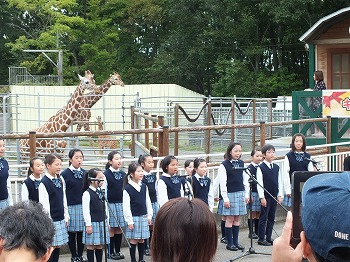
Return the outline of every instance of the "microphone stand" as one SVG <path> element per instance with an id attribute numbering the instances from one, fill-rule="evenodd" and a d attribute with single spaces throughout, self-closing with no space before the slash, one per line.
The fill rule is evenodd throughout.
<path id="1" fill-rule="evenodd" d="M 249 179 L 248 181 L 250 186 L 249 193 L 249 207 L 250 221 L 249 225 L 250 231 L 251 233 L 252 231 L 252 202 L 253 198 L 252 197 L 252 193 L 253 183 L 258 184 L 257 180 L 254 177 L 249 168 L 248 168 L 244 169 L 244 170 L 247 175 L 248 173 Z M 256 251 L 253 246 L 253 239 L 252 232 L 250 235 L 250 246 L 248 250 L 244 252 L 236 258 L 228 261 L 231 261 L 229 262 L 238 260 L 244 257 L 253 254 L 270 255 L 272 255 L 268 253 L 256 252 Z"/>

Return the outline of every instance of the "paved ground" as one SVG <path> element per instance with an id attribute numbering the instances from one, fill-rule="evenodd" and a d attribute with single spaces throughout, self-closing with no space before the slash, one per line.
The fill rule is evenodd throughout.
<path id="1" fill-rule="evenodd" d="M 253 240 L 253 247 L 256 253 L 265 253 L 269 255 L 257 254 L 249 254 L 249 252 L 235 251 L 236 252 L 226 250 L 225 245 L 221 243 L 218 244 L 218 247 L 214 262 L 227 262 L 234 261 L 257 262 L 255 261 L 264 262 L 271 262 L 271 257 L 272 247 L 268 247 L 257 245 L 256 240 Z M 249 229 L 245 228 L 240 230 L 239 240 L 241 245 L 245 246 L 246 250 L 249 250 L 251 241 L 248 237 L 248 230 Z M 281 233 L 283 226 L 284 222 L 277 222 L 274 227 L 275 231 L 273 234 L 273 238 L 275 238 Z M 129 251 L 127 247 L 123 247 L 121 252 L 125 255 L 125 259 L 118 261 L 125 262 L 129 262 L 130 260 Z M 60 257 L 60 261 L 65 262 L 70 262 L 70 256 L 66 254 L 62 254 Z M 151 258 L 145 256 L 145 262 L 151 262 Z M 109 262 L 116 261 L 114 260 L 106 260 Z M 243 255 L 247 255 L 243 257 L 239 257 Z"/>

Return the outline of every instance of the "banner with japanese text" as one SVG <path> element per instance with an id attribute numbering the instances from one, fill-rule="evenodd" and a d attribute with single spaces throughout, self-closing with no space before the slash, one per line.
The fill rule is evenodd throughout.
<path id="1" fill-rule="evenodd" d="M 345 118 L 350 117 L 350 90 L 324 90 L 322 91 L 323 101 L 323 117 L 329 116 L 334 117 Z"/>

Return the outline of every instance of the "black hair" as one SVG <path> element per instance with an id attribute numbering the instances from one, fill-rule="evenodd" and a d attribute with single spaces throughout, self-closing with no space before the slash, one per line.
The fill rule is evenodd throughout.
<path id="1" fill-rule="evenodd" d="M 112 161 L 114 157 L 114 155 L 119 154 L 121 156 L 122 156 L 120 152 L 116 150 L 111 151 L 107 156 L 107 159 L 108 161 L 105 167 L 105 169 L 109 169 L 110 165 L 111 166 L 109 162 L 110 161 Z"/>
<path id="2" fill-rule="evenodd" d="M 131 180 L 131 174 L 134 174 L 136 171 L 138 167 L 142 167 L 140 163 L 133 162 L 131 163 L 130 163 L 128 167 L 128 171 L 126 177 L 125 175 L 123 179 L 123 183 L 124 187 L 128 182 L 129 177 Z"/>
<path id="3" fill-rule="evenodd" d="M 185 168 L 189 167 L 190 163 L 195 161 L 193 160 L 186 160 L 184 163 L 184 168 Z"/>
<path id="4" fill-rule="evenodd" d="M 295 145 L 294 145 L 296 138 L 296 137 L 300 136 L 301 137 L 303 141 L 303 145 L 301 150 L 305 152 L 306 148 L 306 139 L 304 135 L 300 133 L 297 133 L 293 135 L 291 143 L 291 149 L 293 152 L 296 151 Z"/>
<path id="5" fill-rule="evenodd" d="M 225 159 L 231 160 L 232 158 L 231 152 L 234 147 L 238 145 L 242 147 L 242 144 L 237 142 L 231 142 L 228 146 L 226 151 L 225 156 L 224 154 Z"/>
<path id="6" fill-rule="evenodd" d="M 270 144 L 267 144 L 263 146 L 261 151 L 263 155 L 266 155 L 266 152 L 270 150 L 274 150 L 275 152 L 275 147 L 274 146 Z"/>
<path id="7" fill-rule="evenodd" d="M 101 172 L 102 172 L 102 170 L 98 168 L 91 168 L 90 170 L 86 171 L 85 172 L 83 178 L 83 183 L 82 192 L 85 192 L 88 188 L 90 186 L 91 180 L 90 182 L 89 178 L 96 178 L 98 173 Z"/>
<path id="8" fill-rule="evenodd" d="M 56 153 L 53 153 L 46 155 L 44 161 L 45 166 L 47 165 L 51 165 L 56 159 L 60 159 L 62 162 L 62 159 L 60 155 Z"/>
<path id="9" fill-rule="evenodd" d="M 206 160 L 202 158 L 197 158 L 193 160 L 194 164 L 194 169 L 197 169 L 199 167 L 200 163 L 205 162 L 206 162 Z"/>
<path id="10" fill-rule="evenodd" d="M 254 156 L 257 151 L 261 151 L 260 148 L 254 148 L 253 150 L 252 148 L 251 155 L 252 156 Z"/>
<path id="11" fill-rule="evenodd" d="M 162 169 L 164 173 L 165 173 L 169 172 L 167 170 L 167 168 L 173 159 L 178 160 L 175 156 L 171 155 L 169 155 L 165 157 L 161 162 L 161 164 L 160 164 Z"/>
<path id="12" fill-rule="evenodd" d="M 42 204 L 34 201 L 23 201 L 15 204 L 4 209 L 0 212 L 0 235 L 4 242 L 2 248 L 9 251 L 20 248 L 25 248 L 34 253 L 36 259 L 40 259 L 47 253 L 48 249 L 52 246 L 55 230 L 52 220 L 44 210 Z"/>
<path id="13" fill-rule="evenodd" d="M 30 158 L 28 172 L 27 177 L 28 177 L 34 172 L 30 169 L 33 168 L 34 168 L 34 161 L 39 159 L 41 159 L 37 157 L 33 157 L 31 160 Z"/>
<path id="14" fill-rule="evenodd" d="M 147 157 L 151 157 L 154 158 L 149 154 L 141 154 L 138 159 L 138 163 L 141 165 L 143 163 L 145 163 Z"/>
<path id="15" fill-rule="evenodd" d="M 69 166 L 71 165 L 71 161 L 70 161 L 74 156 L 76 152 L 80 152 L 82 155 L 84 159 L 84 155 L 81 149 L 75 148 L 76 149 L 71 149 L 68 154 L 69 162 Z"/>

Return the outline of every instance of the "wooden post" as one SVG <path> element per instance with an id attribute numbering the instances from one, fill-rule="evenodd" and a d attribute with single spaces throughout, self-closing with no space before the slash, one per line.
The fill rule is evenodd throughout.
<path id="1" fill-rule="evenodd" d="M 266 131 L 266 127 L 265 122 L 260 122 L 260 148 L 262 148 L 265 144 Z"/>
<path id="2" fill-rule="evenodd" d="M 206 132 L 206 144 L 205 142 L 206 147 L 205 152 L 207 155 L 210 154 L 210 134 L 211 130 L 209 128 Z M 211 101 L 210 99 L 208 104 L 207 119 L 207 126 L 210 126 L 211 124 L 211 112 L 212 114 L 211 105 Z M 210 160 L 209 156 L 207 157 L 206 158 L 206 159 L 207 164 Z"/>
<path id="3" fill-rule="evenodd" d="M 153 133 L 153 146 L 158 147 L 157 134 L 158 133 Z M 152 122 L 152 127 L 155 128 L 157 128 L 157 122 L 155 121 Z M 150 115 L 153 117 L 157 117 L 157 115 Z"/>
<path id="4" fill-rule="evenodd" d="M 178 151 L 179 145 L 178 147 L 179 140 L 179 136 L 178 132 L 175 132 L 174 135 L 174 155 L 178 156 L 179 150 Z M 179 125 L 179 106 L 180 105 L 176 104 L 174 110 L 175 110 L 174 113 L 174 118 L 175 118 L 174 120 L 175 124 L 174 122 L 175 127 L 178 127 Z"/>
<path id="5" fill-rule="evenodd" d="M 253 111 L 252 118 L 253 124 L 256 123 L 256 99 L 253 99 Z M 252 148 L 255 148 L 256 136 L 255 138 L 256 134 L 256 130 L 254 126 L 252 129 Z"/>
<path id="6" fill-rule="evenodd" d="M 135 107 L 133 106 L 131 106 L 131 129 L 134 130 L 135 128 Z M 132 134 L 131 137 L 131 156 L 134 156 L 135 158 L 135 134 Z"/>
<path id="7" fill-rule="evenodd" d="M 163 150 L 162 151 L 163 155 L 161 156 L 165 156 L 169 155 L 169 126 L 163 126 L 162 139 L 163 140 L 162 143 Z"/>
<path id="8" fill-rule="evenodd" d="M 235 119 L 235 104 L 233 99 L 231 102 L 231 124 L 234 125 Z M 235 137 L 235 130 L 233 127 L 231 130 L 231 141 L 234 141 Z"/>
<path id="9" fill-rule="evenodd" d="M 160 132 L 158 137 L 159 147 L 159 152 L 158 156 L 164 156 L 163 149 L 163 144 L 164 144 L 163 140 L 164 136 L 163 134 L 164 130 L 161 134 Z M 158 126 L 160 127 L 164 127 L 164 116 L 158 116 Z"/>
<path id="10" fill-rule="evenodd" d="M 145 146 L 148 150 L 150 149 L 149 138 L 149 133 L 145 133 Z M 149 127 L 149 121 L 146 117 L 145 119 L 145 129 L 148 129 Z M 150 114 L 147 113 L 143 113 L 147 116 Z"/>
<path id="11" fill-rule="evenodd" d="M 30 151 L 30 158 L 31 160 L 34 156 L 35 158 L 36 152 L 36 131 L 29 131 L 29 139 L 28 143 Z"/>

